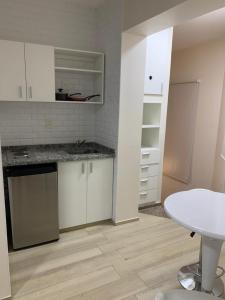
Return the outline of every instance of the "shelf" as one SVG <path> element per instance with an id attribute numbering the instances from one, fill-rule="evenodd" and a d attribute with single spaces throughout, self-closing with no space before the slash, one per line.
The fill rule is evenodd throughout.
<path id="1" fill-rule="evenodd" d="M 91 70 L 85 69 L 73 68 L 59 67 L 55 67 L 55 70 L 58 71 L 64 72 L 79 73 L 83 73 L 98 74 L 103 74 L 103 72 L 98 70 Z"/>
<path id="2" fill-rule="evenodd" d="M 152 148 L 158 148 L 159 146 L 159 128 L 146 128 L 142 129 L 142 145 L 143 147 Z"/>
<path id="3" fill-rule="evenodd" d="M 55 100 L 55 103 L 63 103 L 78 104 L 93 104 L 102 105 L 103 103 L 102 101 L 100 102 L 101 101 L 97 102 L 83 101 L 65 101 Z"/>
<path id="4" fill-rule="evenodd" d="M 158 100 L 153 101 L 145 100 L 142 102 L 145 104 L 162 104 L 162 101 L 156 101 Z"/>
<path id="5" fill-rule="evenodd" d="M 82 55 L 83 57 L 83 55 L 96 57 L 99 56 L 104 56 L 104 53 L 102 52 L 87 51 L 81 50 L 72 49 L 56 47 L 55 49 L 55 53 L 58 54 L 63 54 L 68 55 L 68 53 L 71 54 L 73 54 L 77 56 L 78 55 Z"/>
<path id="6" fill-rule="evenodd" d="M 148 104 L 162 104 L 163 101 L 163 97 L 161 96 L 148 95 L 144 95 L 143 103 Z"/>
<path id="7" fill-rule="evenodd" d="M 143 126 L 152 126 L 156 125 L 156 127 L 151 127 L 154 128 L 159 128 L 160 126 L 159 127 L 161 116 L 161 105 L 157 103 L 153 103 L 155 104 L 144 104 L 143 109 L 143 123 L 142 121 Z M 147 128 L 152 128 L 150 127 L 144 127 Z"/>
<path id="8" fill-rule="evenodd" d="M 147 147 L 143 145 L 141 147 L 141 151 L 144 151 L 142 152 L 152 150 L 152 151 L 161 150 L 157 147 Z"/>
<path id="9" fill-rule="evenodd" d="M 56 48 L 55 51 L 55 65 L 56 69 L 65 71 L 76 72 L 102 73 L 104 72 L 104 54 L 102 53 L 93 52 L 77 50 L 66 49 L 60 48 Z"/>
<path id="10" fill-rule="evenodd" d="M 142 128 L 145 129 L 151 129 L 160 128 L 160 125 L 142 125 Z"/>

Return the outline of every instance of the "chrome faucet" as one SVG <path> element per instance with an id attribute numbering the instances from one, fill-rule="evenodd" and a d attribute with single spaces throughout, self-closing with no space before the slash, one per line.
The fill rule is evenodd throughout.
<path id="1" fill-rule="evenodd" d="M 76 146 L 79 147 L 80 147 L 86 143 L 86 140 L 76 140 L 75 143 Z"/>

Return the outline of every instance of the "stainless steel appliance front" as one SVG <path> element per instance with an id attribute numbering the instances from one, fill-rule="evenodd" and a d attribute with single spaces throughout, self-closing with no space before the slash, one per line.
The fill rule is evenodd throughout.
<path id="1" fill-rule="evenodd" d="M 8 172 L 8 178 L 9 196 L 11 220 L 12 232 L 13 248 L 17 249 L 35 245 L 50 241 L 57 240 L 59 237 L 58 214 L 57 169 L 56 164 L 48 164 L 44 165 L 40 165 L 24 166 L 11 168 Z"/>

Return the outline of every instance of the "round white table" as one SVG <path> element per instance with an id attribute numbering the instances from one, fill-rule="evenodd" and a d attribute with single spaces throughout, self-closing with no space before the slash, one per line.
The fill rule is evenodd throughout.
<path id="1" fill-rule="evenodd" d="M 201 290 L 211 294 L 214 287 L 216 278 L 216 273 L 221 250 L 222 245 L 225 238 L 225 194 L 202 189 L 195 189 L 193 190 L 176 193 L 170 196 L 165 200 L 164 207 L 167 214 L 179 224 L 188 229 L 201 235 L 202 237 L 202 273 Z"/>

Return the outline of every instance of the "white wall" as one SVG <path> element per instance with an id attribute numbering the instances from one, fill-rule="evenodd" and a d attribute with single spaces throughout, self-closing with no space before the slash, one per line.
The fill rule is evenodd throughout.
<path id="1" fill-rule="evenodd" d="M 101 50 L 97 41 L 97 10 L 93 8 L 77 5 L 76 0 L 48 0 L 44 1 L 28 0 L 3 0 L 0 4 L 0 39 L 5 39 L 36 43 L 53 45 L 54 46 L 88 50 Z M 46 143 L 71 142 L 79 138 L 82 139 L 95 140 L 95 113 L 96 107 L 89 105 L 78 105 L 53 103 L 49 104 L 43 103 L 6 103 L 0 102 L 0 133 L 2 136 L 2 145 L 9 145 Z"/>
<path id="2" fill-rule="evenodd" d="M 201 45 L 191 48 L 175 52 L 172 59 L 171 82 L 182 82 L 200 79 L 201 80 L 199 94 L 197 113 L 194 144 L 192 167 L 192 178 L 190 184 L 183 184 L 168 177 L 164 177 L 163 184 L 163 199 L 168 195 L 174 192 L 197 187 L 206 188 L 211 188 L 212 184 L 214 168 L 214 161 L 216 153 L 217 135 L 219 123 L 221 101 L 223 86 L 225 63 L 225 40 L 219 40 L 215 41 L 211 41 Z"/>
<path id="3" fill-rule="evenodd" d="M 128 0 L 124 0 L 125 11 L 124 24 L 124 30 L 128 30 L 134 33 L 139 34 L 148 35 L 161 30 L 180 24 L 184 22 L 225 6 L 225 0 L 185 0 L 187 1 L 179 0 L 166 0 L 168 1 L 160 0 L 134 0 L 132 1 Z"/>
<path id="4" fill-rule="evenodd" d="M 179 4 L 185 2 L 185 0 L 156 0 L 158 1 L 152 0 L 134 0 L 132 1 L 128 0 L 124 0 L 124 8 L 125 12 L 124 21 L 124 29 L 126 30 L 153 17 Z"/>
<path id="5" fill-rule="evenodd" d="M 137 218 L 138 212 L 139 178 L 140 151 L 141 143 L 141 125 L 142 119 L 144 82 L 146 47 L 146 39 L 143 37 L 125 33 L 123 33 L 122 38 L 121 74 L 121 86 L 120 93 L 119 116 L 118 144 L 117 153 L 117 163 L 116 161 L 117 171 L 115 177 L 115 186 L 116 190 L 114 210 L 114 219 L 115 223 L 122 221 L 129 220 Z"/>
<path id="6" fill-rule="evenodd" d="M 105 63 L 106 67 L 105 72 L 105 105 L 96 107 L 96 140 L 105 145 L 116 149 L 117 146 L 118 134 L 119 99 L 120 83 L 120 71 L 121 47 L 122 8 L 121 0 L 106 0 L 102 6 L 98 10 L 98 22 L 99 44 L 102 50 L 105 54 Z"/>
<path id="7" fill-rule="evenodd" d="M 4 191 L 3 182 L 2 167 L 2 163 L 1 150 L 0 152 L 0 299 L 4 299 L 5 298 L 10 297 L 11 293 L 10 280 L 9 267 L 8 250 L 7 243 L 7 239 L 5 217 L 5 208 Z"/>
<path id="8" fill-rule="evenodd" d="M 44 1 L 28 0 L 2 0 L 0 4 L 0 38 L 26 42 L 30 42 L 56 46 L 60 47 L 64 47 L 87 50 L 85 49 L 96 50 L 96 39 L 97 35 L 96 30 L 97 22 L 95 9 L 77 5 L 77 0 L 48 0 Z"/>

